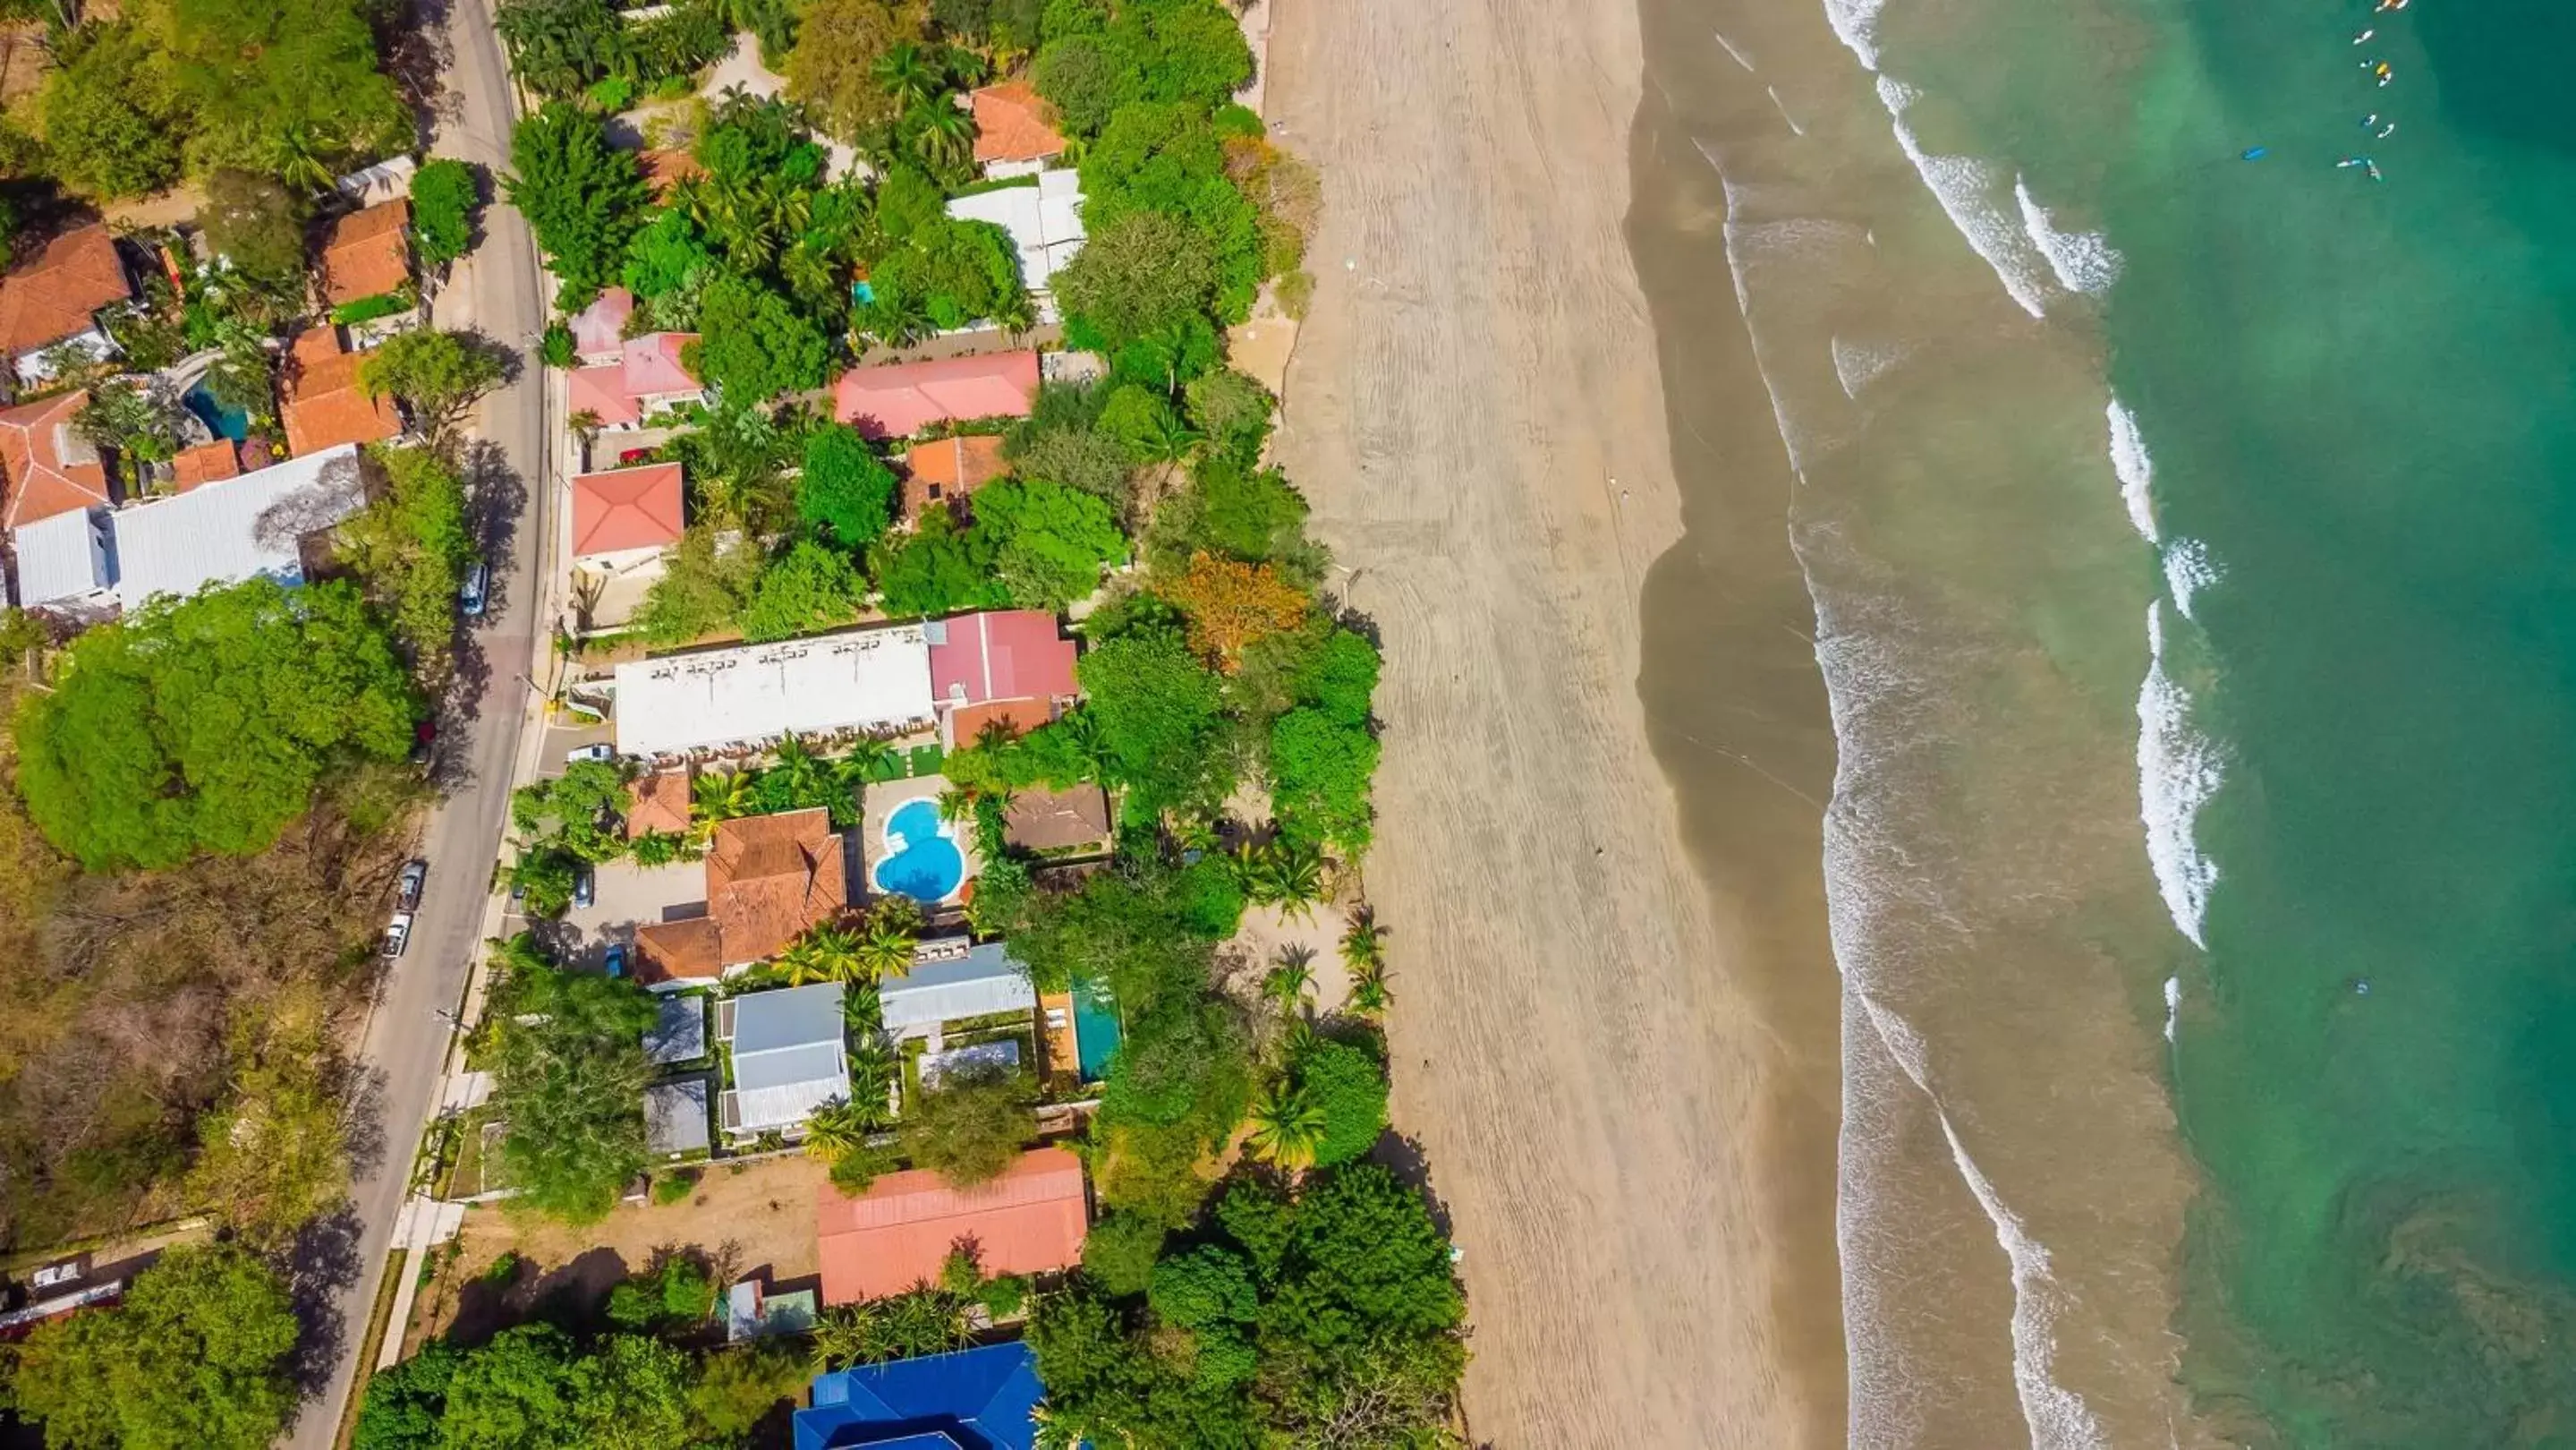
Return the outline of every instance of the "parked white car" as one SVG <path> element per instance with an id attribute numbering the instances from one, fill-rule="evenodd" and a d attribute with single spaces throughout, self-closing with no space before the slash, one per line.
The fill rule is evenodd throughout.
<path id="1" fill-rule="evenodd" d="M 408 911 L 395 913 L 385 930 L 381 953 L 387 959 L 399 958 L 406 950 L 414 915 Z"/>
<path id="2" fill-rule="evenodd" d="M 614 747 L 607 743 L 592 743 L 567 752 L 567 764 L 588 762 L 603 763 L 611 762 L 617 757 Z"/>

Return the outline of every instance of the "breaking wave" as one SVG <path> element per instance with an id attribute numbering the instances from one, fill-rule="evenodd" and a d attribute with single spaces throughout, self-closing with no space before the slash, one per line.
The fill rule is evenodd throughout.
<path id="1" fill-rule="evenodd" d="M 2162 600 L 2150 602 L 2147 619 L 2151 663 L 2137 704 L 2141 728 L 2138 749 L 2141 807 L 2150 864 L 2174 925 L 2196 946 L 2205 947 L 2204 930 L 2208 899 L 2220 875 L 2218 867 L 2198 850 L 2192 829 L 2196 816 L 2218 790 L 2224 775 L 2221 751 L 2192 725 L 2190 695 L 2168 674 Z"/>

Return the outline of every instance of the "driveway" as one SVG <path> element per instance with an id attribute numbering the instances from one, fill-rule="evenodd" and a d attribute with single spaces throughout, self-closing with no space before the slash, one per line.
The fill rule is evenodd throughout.
<path id="1" fill-rule="evenodd" d="M 656 867 L 640 867 L 630 860 L 606 862 L 594 868 L 594 905 L 569 911 L 560 922 L 540 928 L 563 964 L 599 967 L 607 944 L 632 943 L 637 926 L 705 916 L 707 907 L 704 862 L 682 862 Z"/>
<path id="2" fill-rule="evenodd" d="M 368 1085 L 354 1111 L 353 1141 L 375 1145 L 355 1164 L 350 1212 L 317 1232 L 305 1252 L 309 1398 L 286 1443 L 296 1450 L 330 1450 L 335 1441 L 418 1142 L 440 1081 L 450 1035 L 441 1014 L 455 1011 L 486 925 L 492 867 L 506 821 L 508 792 L 534 716 L 528 675 L 543 677 L 548 636 L 541 561 L 554 547 L 543 371 L 531 356 L 517 381 L 484 400 L 475 432 L 475 504 L 494 568 L 493 605 L 476 624 L 466 677 L 441 739 L 440 769 L 451 794 L 428 820 L 423 844 L 430 872 L 409 949 L 381 984 L 360 1051 Z M 434 306 L 439 326 L 478 328 L 505 346 L 529 350 L 545 324 L 534 249 L 524 220 L 496 194 L 479 248 L 460 263 Z M 495 178 L 506 169 L 511 97 L 485 0 L 456 0 L 446 15 L 456 109 L 439 124 L 432 153 L 478 162 Z"/>

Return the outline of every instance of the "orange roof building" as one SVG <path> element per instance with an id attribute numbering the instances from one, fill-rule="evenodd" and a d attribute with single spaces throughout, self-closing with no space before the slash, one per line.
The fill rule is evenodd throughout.
<path id="1" fill-rule="evenodd" d="M 290 454 L 300 456 L 343 444 L 376 442 L 401 435 L 404 424 L 391 399 L 370 397 L 359 383 L 360 355 L 343 352 L 336 327 L 325 324 L 300 333 L 291 346 L 286 368 L 281 414 Z"/>
<path id="2" fill-rule="evenodd" d="M 961 436 L 920 444 L 906 450 L 906 473 L 902 486 L 902 517 L 907 524 L 915 524 L 933 505 L 950 506 L 1009 470 L 1001 451 L 1002 439 L 995 436 Z"/>
<path id="3" fill-rule="evenodd" d="M 576 560 L 641 552 L 655 553 L 679 541 L 684 527 L 682 464 L 670 462 L 577 475 L 572 481 L 572 552 Z"/>
<path id="4" fill-rule="evenodd" d="M 972 91 L 971 103 L 977 131 L 974 154 L 977 164 L 989 167 L 999 162 L 1007 171 L 1015 163 L 1039 163 L 1063 154 L 1068 144 L 1055 125 L 1055 112 L 1027 80 L 1011 80 Z"/>
<path id="5" fill-rule="evenodd" d="M 172 459 L 175 488 L 183 493 L 204 484 L 234 478 L 241 472 L 237 446 L 230 439 L 218 438 L 210 442 L 181 450 Z"/>
<path id="6" fill-rule="evenodd" d="M 46 244 L 28 264 L 0 278 L 0 350 L 19 358 L 96 329 L 96 311 L 134 296 L 133 286 L 106 227 L 95 224 L 63 233 Z"/>
<path id="7" fill-rule="evenodd" d="M 835 417 L 874 439 L 911 437 L 932 423 L 1028 416 L 1041 379 L 1037 352 L 1021 349 L 1001 353 L 964 356 L 914 363 L 859 367 L 846 371 L 834 382 Z"/>
<path id="8" fill-rule="evenodd" d="M 42 519 L 111 503 L 108 482 L 97 450 L 71 428 L 71 421 L 90 401 L 84 390 L 32 402 L 0 413 L 0 465 L 6 472 L 5 526 L 13 530 Z"/>
<path id="9" fill-rule="evenodd" d="M 334 307 L 395 291 L 411 281 L 408 229 L 410 218 L 409 200 L 397 198 L 339 218 L 333 223 L 325 244 L 321 269 L 326 300 Z"/>
<path id="10" fill-rule="evenodd" d="M 945 1259 L 960 1243 L 971 1241 L 980 1268 L 990 1275 L 1051 1273 L 1078 1264 L 1088 1224 L 1084 1175 L 1078 1157 L 1060 1146 L 1025 1151 L 999 1178 L 973 1189 L 955 1189 L 933 1171 L 913 1170 L 881 1175 L 863 1195 L 849 1198 L 827 1183 L 818 1191 L 817 1220 L 824 1303 L 842 1304 L 904 1292 L 922 1283 L 936 1283 Z"/>
<path id="11" fill-rule="evenodd" d="M 692 779 L 690 770 L 682 769 L 641 775 L 627 785 L 631 803 L 625 814 L 625 835 L 630 841 L 652 833 L 685 834 L 691 827 Z"/>
<path id="12" fill-rule="evenodd" d="M 707 174 L 704 166 L 686 150 L 647 149 L 638 157 L 639 169 L 658 199 L 667 199 L 682 183 L 702 178 Z"/>
<path id="13" fill-rule="evenodd" d="M 726 969 L 771 957 L 807 930 L 844 912 L 849 902 L 844 840 L 831 826 L 827 810 L 820 808 L 731 819 L 716 825 L 705 861 L 708 909 L 705 917 L 643 926 L 637 929 L 638 979 L 647 984 L 718 978 Z"/>

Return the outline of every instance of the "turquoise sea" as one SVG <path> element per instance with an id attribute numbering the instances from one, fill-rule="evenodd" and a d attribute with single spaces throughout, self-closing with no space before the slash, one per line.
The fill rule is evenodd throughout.
<path id="1" fill-rule="evenodd" d="M 1824 867 L 1846 997 L 1841 1246 L 1855 1444 L 2576 1446 L 2576 75 L 2576 6 L 2519 0 L 1967 0 L 1821 0 L 1825 29 L 1739 0 L 1650 0 L 1649 92 L 1724 185 L 1725 258 L 1798 479 L 1789 530 L 1812 594 L 1839 758 Z"/>
<path id="2" fill-rule="evenodd" d="M 2419 1447 L 2576 1443 L 2576 772 L 2576 81 L 2576 8 L 2530 0 L 2417 0 L 2403 8 L 2191 0 L 2075 8 L 1999 5 L 1953 36 L 1891 8 L 1884 33 L 1912 83 L 1955 104 L 1949 146 L 2010 160 L 2052 214 L 2089 223 L 2119 265 L 2098 298 L 2109 389 L 2131 417 L 2167 582 L 2158 606 L 2167 671 L 2189 700 L 2178 746 L 2145 763 L 2148 815 L 2162 786 L 2196 809 L 2161 885 L 2207 951 L 2174 953 L 2173 1106 L 2198 1182 L 2181 1259 L 2182 1377 L 2211 1430 L 2256 1444 Z"/>

